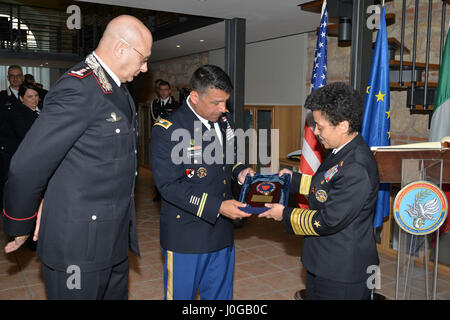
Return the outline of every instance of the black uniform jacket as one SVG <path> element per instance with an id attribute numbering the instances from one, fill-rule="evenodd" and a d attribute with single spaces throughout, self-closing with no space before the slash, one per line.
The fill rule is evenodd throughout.
<path id="1" fill-rule="evenodd" d="M 373 220 L 379 184 L 377 164 L 370 150 L 359 133 L 355 138 L 346 145 L 335 155 L 331 153 L 322 163 L 313 177 L 294 173 L 290 191 L 308 195 L 310 210 L 284 208 L 283 219 L 286 230 L 291 233 L 305 236 L 303 241 L 302 258 L 303 266 L 310 272 L 318 276 L 337 281 L 350 283 L 365 281 L 370 275 L 367 271 L 368 266 L 375 265 L 379 263 L 374 235 Z"/>
<path id="2" fill-rule="evenodd" d="M 124 85 L 119 88 L 103 69 L 93 55 L 89 55 L 86 60 L 65 73 L 46 96 L 44 109 L 20 145 L 11 162 L 9 177 L 4 189 L 4 232 L 12 236 L 28 234 L 32 231 L 42 191 L 46 188 L 37 249 L 38 256 L 46 265 L 57 270 L 66 270 L 69 265 L 77 265 L 84 271 L 95 271 L 111 266 L 127 258 L 129 245 L 134 252 L 139 253 L 135 226 L 134 185 L 137 170 L 135 106 Z"/>
<path id="3" fill-rule="evenodd" d="M 0 107 L 0 156 L 4 159 L 8 159 L 7 162 L 10 160 L 17 148 L 20 143 L 19 135 L 17 134 L 15 125 L 17 121 L 20 117 L 20 114 L 15 111 L 21 103 L 20 100 L 16 99 L 14 95 L 10 95 L 5 97 L 4 103 Z"/>
<path id="4" fill-rule="evenodd" d="M 167 118 L 169 114 L 176 110 L 179 106 L 178 102 L 175 100 L 173 96 L 170 96 L 169 99 L 165 105 L 164 106 L 161 98 L 160 98 L 153 100 L 151 108 L 151 114 L 153 122 L 153 123 L 159 118 Z"/>
<path id="5" fill-rule="evenodd" d="M 4 106 L 6 104 L 13 104 L 20 103 L 20 101 L 12 92 L 10 87 L 9 87 L 5 90 L 0 91 L 0 106 Z"/>
<path id="6" fill-rule="evenodd" d="M 202 141 L 202 135 L 216 132 L 205 127 L 185 102 L 181 107 L 166 119 L 161 119 L 153 125 L 151 140 L 151 163 L 153 176 L 157 187 L 161 194 L 162 200 L 160 223 L 160 234 L 161 246 L 165 249 L 181 253 L 205 253 L 219 250 L 233 245 L 234 238 L 232 221 L 218 213 L 222 201 L 232 199 L 231 188 L 231 178 L 236 180 L 239 172 L 246 167 L 241 164 L 235 164 L 234 140 L 235 140 L 231 115 L 227 112 L 218 122 L 222 133 L 223 147 L 217 142 L 218 148 L 211 150 L 218 136 L 212 137 L 210 141 Z M 205 154 L 212 154 L 216 159 L 215 163 L 207 164 Z M 179 163 L 178 158 L 184 153 L 184 163 Z"/>

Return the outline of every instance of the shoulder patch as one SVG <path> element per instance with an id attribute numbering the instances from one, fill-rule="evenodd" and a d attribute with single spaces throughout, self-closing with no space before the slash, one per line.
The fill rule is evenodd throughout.
<path id="1" fill-rule="evenodd" d="M 68 75 L 73 76 L 79 78 L 84 78 L 89 75 L 92 74 L 93 71 L 91 67 L 87 66 L 85 66 L 81 68 L 76 70 L 72 70 L 68 72 Z"/>
<path id="2" fill-rule="evenodd" d="M 155 122 L 154 126 L 158 125 L 161 126 L 167 130 L 172 124 L 170 121 L 160 118 L 157 122 Z"/>

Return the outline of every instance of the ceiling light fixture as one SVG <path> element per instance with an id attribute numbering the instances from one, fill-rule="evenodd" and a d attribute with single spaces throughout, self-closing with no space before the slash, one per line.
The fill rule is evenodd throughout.
<path id="1" fill-rule="evenodd" d="M 204 42 L 206 40 L 201 39 L 200 42 Z"/>
<path id="2" fill-rule="evenodd" d="M 180 45 L 176 45 L 177 49 L 178 48 L 182 47 Z"/>

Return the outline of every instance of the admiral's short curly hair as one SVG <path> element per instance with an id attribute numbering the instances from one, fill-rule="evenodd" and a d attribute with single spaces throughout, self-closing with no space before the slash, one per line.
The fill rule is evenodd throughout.
<path id="1" fill-rule="evenodd" d="M 331 124 L 335 126 L 339 123 L 346 120 L 349 122 L 349 133 L 360 131 L 363 114 L 363 105 L 360 93 L 348 85 L 342 82 L 336 82 L 327 85 L 312 92 L 307 98 L 305 104 L 305 108 L 314 111 L 321 111 L 322 113 Z"/>
<path id="2" fill-rule="evenodd" d="M 193 75 L 190 81 L 190 89 L 198 92 L 202 94 L 211 88 L 219 89 L 229 94 L 230 94 L 233 88 L 231 80 L 227 74 L 220 67 L 213 65 L 204 65 L 196 70 Z"/>

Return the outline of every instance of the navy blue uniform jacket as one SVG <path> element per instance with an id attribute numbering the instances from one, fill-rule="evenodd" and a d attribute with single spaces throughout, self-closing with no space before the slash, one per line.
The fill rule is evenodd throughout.
<path id="1" fill-rule="evenodd" d="M 211 152 L 220 163 L 207 164 L 202 154 L 207 151 L 217 136 L 208 141 L 202 141 L 201 137 L 208 130 L 200 121 L 185 102 L 182 106 L 166 119 L 161 119 L 153 126 L 151 138 L 151 163 L 153 176 L 157 187 L 161 194 L 162 200 L 160 223 L 160 234 L 161 246 L 165 249 L 180 253 L 205 253 L 219 250 L 233 245 L 234 237 L 234 229 L 231 220 L 218 214 L 222 201 L 232 199 L 231 188 L 231 178 L 237 180 L 238 173 L 246 167 L 241 164 L 235 164 L 233 127 L 231 115 L 227 112 L 218 122 L 222 133 L 223 145 L 217 153 Z M 174 163 L 172 157 L 176 158 L 184 153 L 185 157 L 185 163 Z M 188 134 L 181 139 L 179 134 Z M 200 136 L 196 141 L 195 136 Z"/>
<path id="2" fill-rule="evenodd" d="M 367 273 L 368 267 L 379 263 L 374 234 L 373 221 L 379 183 L 377 164 L 370 150 L 359 133 L 355 138 L 346 145 L 335 155 L 331 153 L 322 163 L 313 177 L 294 173 L 291 185 L 291 191 L 308 195 L 310 210 L 284 208 L 283 219 L 286 230 L 291 233 L 304 236 L 302 252 L 302 259 L 303 265 L 309 272 L 324 278 L 347 283 L 364 282 L 373 272 Z"/>
<path id="3" fill-rule="evenodd" d="M 12 160 L 4 194 L 4 232 L 12 237 L 32 233 L 41 194 L 46 188 L 36 253 L 43 263 L 54 269 L 66 271 L 68 266 L 77 265 L 85 272 L 103 269 L 127 259 L 129 246 L 134 252 L 138 253 L 135 223 L 134 192 L 135 175 L 137 171 L 135 106 L 126 88 L 118 87 L 101 67 L 92 54 L 86 60 L 65 73 L 46 96 L 44 109 L 20 145 Z"/>

